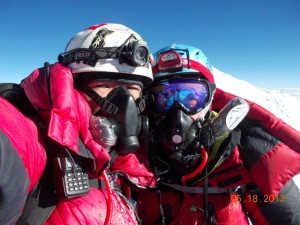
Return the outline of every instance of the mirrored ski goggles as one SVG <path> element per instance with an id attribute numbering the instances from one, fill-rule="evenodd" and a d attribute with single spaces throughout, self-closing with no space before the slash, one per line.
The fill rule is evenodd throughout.
<path id="1" fill-rule="evenodd" d="M 179 106 L 187 113 L 191 115 L 197 113 L 203 109 L 210 101 L 212 96 L 213 91 L 215 90 L 216 86 L 205 80 L 176 80 L 174 81 L 163 81 L 156 85 L 154 85 L 150 88 L 150 92 L 154 95 L 155 107 L 157 112 L 165 113 L 169 110 L 175 105 Z"/>

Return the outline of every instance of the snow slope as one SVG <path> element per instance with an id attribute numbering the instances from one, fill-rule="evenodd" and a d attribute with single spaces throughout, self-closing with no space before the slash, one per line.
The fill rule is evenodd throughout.
<path id="1" fill-rule="evenodd" d="M 288 124 L 296 129 L 300 131 L 300 89 L 284 89 L 276 90 L 264 89 L 260 89 L 247 82 L 243 80 L 240 80 L 213 67 L 213 70 L 217 87 L 225 91 L 239 96 L 251 101 L 255 102 L 286 122 Z"/>

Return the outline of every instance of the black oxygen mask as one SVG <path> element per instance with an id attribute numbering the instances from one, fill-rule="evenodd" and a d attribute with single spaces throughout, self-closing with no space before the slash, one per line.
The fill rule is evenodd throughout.
<path id="1" fill-rule="evenodd" d="M 242 121 L 249 111 L 249 106 L 246 101 L 239 97 L 235 97 L 226 104 L 218 114 L 211 120 L 209 115 L 205 121 L 193 121 L 191 117 L 186 114 L 178 107 L 174 108 L 163 116 L 157 116 L 161 119 L 154 129 L 151 139 L 153 141 L 151 151 L 156 156 L 162 157 L 166 160 L 168 160 L 173 168 L 179 175 L 183 176 L 193 171 L 199 164 L 203 157 L 202 158 L 201 148 L 204 147 L 207 151 L 214 144 L 216 140 L 223 140 L 228 137 L 232 130 Z M 228 151 L 221 154 L 228 154 Z"/>
<path id="2" fill-rule="evenodd" d="M 161 130 L 165 134 L 160 134 L 165 136 L 163 142 L 164 150 L 166 150 L 169 158 L 173 160 L 180 161 L 184 161 L 185 157 L 195 153 L 195 145 L 194 141 L 198 134 L 199 130 L 196 123 L 192 119 L 189 115 L 185 114 L 182 110 L 175 108 L 167 113 L 165 117 L 158 126 L 157 129 Z"/>
<path id="3" fill-rule="evenodd" d="M 127 89 L 127 88 L 123 86 L 119 86 L 111 91 L 106 97 L 105 99 L 109 102 L 114 105 L 116 109 L 112 112 L 108 112 L 104 110 L 99 111 L 96 116 L 105 117 L 110 123 L 113 128 L 115 134 L 117 138 L 115 146 L 111 147 L 111 148 L 116 150 L 118 154 L 126 154 L 134 152 L 140 147 L 139 136 L 148 129 L 148 119 L 146 116 L 141 117 L 135 101 L 133 97 Z M 108 134 L 112 132 L 106 133 Z"/>

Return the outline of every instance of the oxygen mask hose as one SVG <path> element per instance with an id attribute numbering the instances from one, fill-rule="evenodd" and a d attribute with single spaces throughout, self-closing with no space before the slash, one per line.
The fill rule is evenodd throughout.
<path id="1" fill-rule="evenodd" d="M 192 172 L 186 175 L 182 176 L 181 180 L 184 187 L 185 185 L 186 187 L 186 181 L 194 177 L 198 174 L 200 174 L 200 173 L 205 167 L 207 163 L 208 159 L 208 155 L 207 151 L 203 148 L 201 148 L 201 152 L 203 156 L 203 158 L 201 162 L 197 168 Z"/>
<path id="2" fill-rule="evenodd" d="M 105 171 L 103 171 L 101 175 L 104 181 L 107 192 L 107 211 L 105 219 L 104 225 L 109 225 L 111 221 L 112 211 L 112 191 L 110 185 L 109 179 Z"/>

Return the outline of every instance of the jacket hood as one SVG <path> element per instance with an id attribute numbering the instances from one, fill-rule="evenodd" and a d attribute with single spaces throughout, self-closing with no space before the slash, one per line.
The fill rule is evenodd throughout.
<path id="1" fill-rule="evenodd" d="M 88 128 L 91 111 L 89 106 L 78 91 L 73 87 L 73 77 L 69 68 L 65 67 L 58 63 L 57 63 L 50 66 L 49 76 L 46 75 L 44 68 L 40 68 L 33 71 L 27 78 L 23 80 L 21 84 L 28 98 L 34 107 L 39 113 L 43 121 L 48 128 L 47 134 L 50 138 L 63 146 L 67 147 L 78 155 L 79 149 L 78 139 L 81 138 L 86 147 L 87 147 L 94 157 L 96 167 L 95 172 L 101 172 L 109 162 L 110 157 L 104 148 L 94 141 Z"/>

